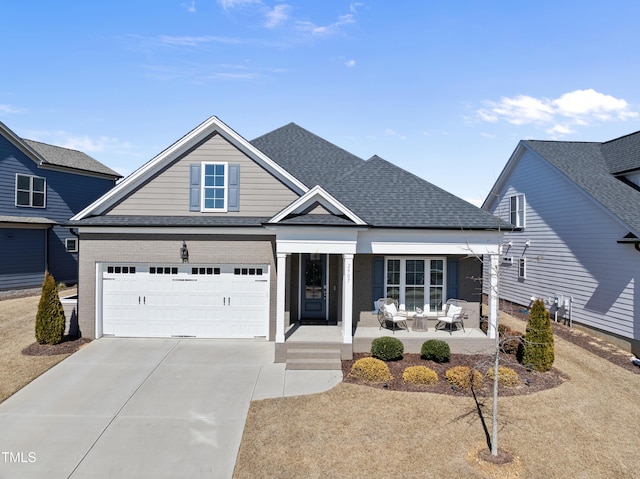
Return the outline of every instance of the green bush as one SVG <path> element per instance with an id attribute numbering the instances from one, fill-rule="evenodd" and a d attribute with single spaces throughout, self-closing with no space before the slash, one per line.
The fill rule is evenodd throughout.
<path id="1" fill-rule="evenodd" d="M 397 338 L 385 336 L 373 340 L 371 346 L 371 355 L 375 358 L 385 361 L 391 361 L 401 359 L 404 352 L 404 346 L 401 340 L 397 339 Z"/>
<path id="2" fill-rule="evenodd" d="M 366 358 L 362 358 L 356 361 L 351 368 L 350 375 L 351 376 L 372 382 L 378 382 L 389 381 L 393 379 L 389 369 L 385 362 L 376 358 L 368 357 Z"/>
<path id="3" fill-rule="evenodd" d="M 551 369 L 554 361 L 554 342 L 549 313 L 541 300 L 536 300 L 532 307 L 526 329 L 523 348 L 522 363 L 525 367 L 530 367 L 535 370 L 541 372 L 545 372 Z"/>
<path id="4" fill-rule="evenodd" d="M 36 341 L 41 344 L 45 344 L 54 345 L 62 342 L 65 326 L 65 321 L 64 311 L 58 293 L 55 281 L 51 274 L 47 272 L 43 283 L 41 296 L 36 317 L 35 334 Z"/>
<path id="5" fill-rule="evenodd" d="M 406 368 L 403 372 L 403 380 L 406 382 L 418 385 L 432 385 L 437 383 L 438 379 L 437 373 L 433 370 L 425 366 L 411 366 Z"/>
<path id="6" fill-rule="evenodd" d="M 451 354 L 450 348 L 449 344 L 444 341 L 440 340 L 433 339 L 424 342 L 421 348 L 421 356 L 423 359 L 430 360 L 440 363 L 449 361 Z"/>

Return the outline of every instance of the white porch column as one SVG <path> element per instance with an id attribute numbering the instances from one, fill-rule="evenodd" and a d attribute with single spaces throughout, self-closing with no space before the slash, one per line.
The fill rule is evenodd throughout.
<path id="1" fill-rule="evenodd" d="M 277 283 L 276 319 L 276 335 L 275 339 L 276 343 L 285 343 L 285 329 L 284 325 L 285 321 L 285 296 L 286 274 L 286 261 L 287 253 L 277 253 L 277 263 L 276 267 Z"/>
<path id="2" fill-rule="evenodd" d="M 498 315 L 498 279 L 499 255 L 495 254 L 489 254 L 489 280 L 488 303 L 488 336 L 491 338 L 495 338 L 497 333 Z"/>
<path id="3" fill-rule="evenodd" d="M 353 254 L 343 254 L 343 280 L 342 303 L 342 310 L 343 344 L 351 344 L 353 340 L 352 328 L 353 290 Z"/>

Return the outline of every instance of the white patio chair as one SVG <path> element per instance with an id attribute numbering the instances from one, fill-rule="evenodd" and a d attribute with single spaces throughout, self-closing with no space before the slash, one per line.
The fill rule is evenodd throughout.
<path id="1" fill-rule="evenodd" d="M 393 334 L 395 334 L 396 324 L 404 327 L 408 332 L 409 330 L 407 323 L 407 313 L 403 311 L 399 311 L 396 306 L 395 302 L 394 302 L 390 304 L 384 304 L 381 309 L 382 315 L 381 321 L 380 323 L 382 328 L 383 323 L 386 327 L 386 322 L 388 321 L 392 323 L 392 328 Z"/>
<path id="2" fill-rule="evenodd" d="M 437 317 L 436 329 L 438 329 L 438 325 L 442 324 L 445 325 L 449 325 L 450 334 L 452 334 L 454 324 L 459 324 L 462 326 L 463 332 L 465 332 L 463 318 L 464 320 L 464 312 L 462 306 L 457 306 L 459 305 L 449 303 L 447 306 L 445 315 Z"/>

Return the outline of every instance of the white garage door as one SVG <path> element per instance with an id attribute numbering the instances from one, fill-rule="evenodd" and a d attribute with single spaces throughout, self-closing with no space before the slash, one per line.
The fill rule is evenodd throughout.
<path id="1" fill-rule="evenodd" d="M 105 264 L 103 268 L 102 281 L 103 334 L 108 335 L 134 337 L 188 337 L 211 338 L 253 338 L 257 336 L 267 336 L 269 319 L 269 265 L 225 265 Z"/>

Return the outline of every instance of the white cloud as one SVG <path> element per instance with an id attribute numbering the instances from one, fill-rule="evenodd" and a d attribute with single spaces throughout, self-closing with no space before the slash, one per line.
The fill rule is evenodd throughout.
<path id="1" fill-rule="evenodd" d="M 513 98 L 503 97 L 499 102 L 489 101 L 484 102 L 485 107 L 480 109 L 476 112 L 480 120 L 492 123 L 502 120 L 515 125 L 533 124 L 540 126 L 548 126 L 545 131 L 555 136 L 562 136 L 574 132 L 574 126 L 583 126 L 599 122 L 619 120 L 624 121 L 638 116 L 638 112 L 632 110 L 627 101 L 597 92 L 591 88 L 586 90 L 577 90 L 563 94 L 558 99 L 536 98 L 525 95 L 519 95 Z"/>
<path id="2" fill-rule="evenodd" d="M 0 111 L 1 113 L 12 114 L 20 113 L 25 111 L 25 110 L 17 108 L 7 104 L 0 104 Z"/>
<path id="3" fill-rule="evenodd" d="M 356 2 L 354 2 L 350 4 L 350 11 L 355 14 L 356 12 L 357 14 L 357 8 L 364 6 L 364 3 Z"/>
<path id="4" fill-rule="evenodd" d="M 402 140 L 406 140 L 407 138 L 407 136 L 403 134 L 399 133 L 394 130 L 390 128 L 387 128 L 385 131 L 385 135 L 388 136 L 390 136 L 398 138 Z"/>
<path id="5" fill-rule="evenodd" d="M 218 2 L 225 10 L 228 9 L 236 7 L 241 6 L 252 4 L 261 3 L 260 0 L 218 0 Z"/>
<path id="6" fill-rule="evenodd" d="M 186 9 L 189 13 L 196 13 L 195 0 L 194 0 L 190 3 L 182 3 L 181 6 Z"/>
<path id="7" fill-rule="evenodd" d="M 130 143 L 122 141 L 116 138 L 105 136 L 91 137 L 88 135 L 76 135 L 60 130 L 36 130 L 25 133 L 26 138 L 62 147 L 77 150 L 89 154 L 109 151 L 110 152 L 122 153 L 131 149 L 132 145 Z"/>
<path id="8" fill-rule="evenodd" d="M 348 67 L 354 67 L 356 65 L 356 61 L 353 59 L 351 59 L 344 62 L 344 64 Z"/>
<path id="9" fill-rule="evenodd" d="M 349 24 L 355 23 L 354 14 L 346 14 L 338 17 L 336 21 L 328 25 L 317 25 L 309 21 L 297 21 L 296 26 L 297 30 L 306 33 L 310 33 L 313 35 L 326 36 L 334 34 L 340 31 L 341 28 Z"/>
<path id="10" fill-rule="evenodd" d="M 274 28 L 286 22 L 289 18 L 289 13 L 291 6 L 284 4 L 278 4 L 272 9 L 267 11 L 265 15 L 266 17 L 265 26 L 268 28 Z"/>

